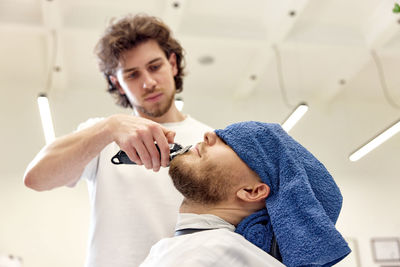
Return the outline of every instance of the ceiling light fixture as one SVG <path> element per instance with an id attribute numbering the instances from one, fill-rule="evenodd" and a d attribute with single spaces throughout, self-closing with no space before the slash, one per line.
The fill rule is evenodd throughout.
<path id="1" fill-rule="evenodd" d="M 400 132 L 400 120 L 390 126 L 385 130 L 374 138 L 358 149 L 349 156 L 350 161 L 356 161 L 360 159 L 373 150 L 392 137 L 399 132 Z"/>
<path id="2" fill-rule="evenodd" d="M 282 128 L 287 132 L 289 132 L 293 127 L 304 115 L 308 110 L 309 108 L 307 104 L 305 103 L 300 103 L 294 110 L 292 113 L 285 121 L 282 125 Z"/>
<path id="3" fill-rule="evenodd" d="M 293 127 L 304 115 L 308 110 L 309 108 L 307 104 L 303 102 L 302 102 L 296 106 L 294 110 L 285 121 L 282 125 L 281 123 L 282 128 L 287 132 L 289 132 Z M 283 75 L 281 59 L 280 53 L 277 46 L 275 44 L 273 47 L 275 53 L 278 78 L 279 85 L 283 101 L 288 108 L 293 108 L 293 105 L 290 104 L 287 95 L 284 82 Z"/>
<path id="4" fill-rule="evenodd" d="M 205 56 L 201 56 L 198 60 L 200 64 L 205 65 L 210 65 L 214 63 L 214 57 L 210 55 L 203 55 Z"/>
<path id="5" fill-rule="evenodd" d="M 37 99 L 43 129 L 45 137 L 46 143 L 47 144 L 51 143 L 55 138 L 54 128 L 53 126 L 51 114 L 48 99 L 46 94 L 44 93 L 40 93 Z"/>
<path id="6" fill-rule="evenodd" d="M 360 159 L 373 150 L 382 144 L 400 131 L 400 120 L 390 126 L 375 137 L 373 138 L 354 152 L 349 156 L 349 160 L 354 162 Z M 394 108 L 400 109 L 400 105 L 394 101 L 389 92 L 389 89 L 387 85 L 383 68 L 380 60 L 377 53 L 372 49 L 371 53 L 378 72 L 379 79 L 382 90 L 387 102 Z"/>
<path id="7" fill-rule="evenodd" d="M 46 144 L 50 143 L 55 139 L 55 135 L 49 103 L 47 95 L 52 87 L 53 79 L 53 71 L 60 71 L 61 68 L 59 66 L 55 66 L 55 62 L 57 53 L 57 35 L 56 30 L 51 30 L 50 36 L 52 43 L 52 53 L 50 59 L 50 64 L 44 92 L 39 93 L 37 100 L 43 129 L 45 137 Z"/>

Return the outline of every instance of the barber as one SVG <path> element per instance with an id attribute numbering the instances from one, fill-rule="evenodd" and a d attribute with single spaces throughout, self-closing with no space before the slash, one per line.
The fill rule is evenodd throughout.
<path id="1" fill-rule="evenodd" d="M 138 266 L 146 256 L 151 246 L 160 239 L 169 236 L 173 233 L 178 211 L 182 198 L 168 177 L 168 171 L 165 167 L 169 165 L 169 144 L 174 142 L 184 145 L 193 144 L 202 139 L 203 133 L 212 129 L 178 110 L 174 102 L 175 94 L 183 91 L 183 49 L 165 24 L 155 17 L 143 15 L 125 17 L 111 24 L 106 30 L 96 47 L 100 69 L 108 83 L 108 92 L 116 98 L 118 104 L 125 108 L 133 108 L 133 115 L 117 114 L 104 118 L 93 118 L 80 125 L 77 131 L 59 138 L 42 149 L 28 166 L 24 178 L 25 186 L 38 191 L 50 190 L 62 186 L 74 187 L 81 179 L 87 181 L 91 206 L 91 215 L 88 252 L 86 263 L 86 267 L 127 267 Z M 111 164 L 110 160 L 121 149 L 138 165 L 120 166 Z M 155 142 L 160 147 L 160 153 L 155 146 Z"/>

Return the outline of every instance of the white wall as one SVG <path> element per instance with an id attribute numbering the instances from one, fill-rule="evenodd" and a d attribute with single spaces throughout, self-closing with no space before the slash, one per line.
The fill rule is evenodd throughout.
<path id="1" fill-rule="evenodd" d="M 89 207 L 86 184 L 81 182 L 75 189 L 61 188 L 51 191 L 38 193 L 25 187 L 22 181 L 23 172 L 16 174 L 2 174 L 0 181 L 1 192 L 0 197 L 0 209 L 1 213 L 0 224 L 0 254 L 10 254 L 23 257 L 23 267 L 60 267 L 83 266 L 85 255 L 88 229 Z"/>
<path id="2" fill-rule="evenodd" d="M 352 175 L 343 175 L 337 178 L 340 187 L 344 198 L 344 205 L 337 226 L 344 236 L 356 240 L 359 250 L 360 266 L 367 267 L 372 267 L 392 264 L 389 262 L 378 264 L 373 261 L 373 257 L 371 243 L 371 238 L 390 237 L 400 237 L 400 215 L 399 211 L 400 197 L 399 191 L 400 187 L 400 180 L 393 177 L 387 177 L 365 173 L 365 176 L 359 177 Z M 393 263 L 399 264 L 399 262 L 393 262 Z"/>

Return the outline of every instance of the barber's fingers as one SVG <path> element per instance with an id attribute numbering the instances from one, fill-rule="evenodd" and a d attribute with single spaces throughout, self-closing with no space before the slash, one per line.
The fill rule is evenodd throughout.
<path id="1" fill-rule="evenodd" d="M 146 169 L 150 169 L 153 167 L 152 164 L 152 160 L 148 150 L 146 146 L 143 142 L 136 142 L 135 144 L 135 148 L 140 159 L 142 163 L 146 168 Z M 153 145 L 154 147 L 154 142 Z"/>
<path id="2" fill-rule="evenodd" d="M 156 136 L 143 136 L 143 143 L 145 146 L 148 152 L 149 157 L 150 157 L 146 163 L 147 159 L 146 154 L 144 154 L 145 158 L 142 158 L 142 155 L 140 155 L 142 160 L 145 164 L 146 168 L 151 169 L 156 172 L 160 169 L 161 162 L 160 161 L 160 154 L 155 145 L 154 141 L 157 135 L 153 132 Z M 166 140 L 163 141 L 166 142 Z"/>
<path id="3" fill-rule="evenodd" d="M 176 133 L 174 131 L 168 130 L 169 131 L 165 132 L 165 135 L 167 139 L 168 143 L 172 144 L 173 142 L 174 144 L 174 140 Z"/>
<path id="4" fill-rule="evenodd" d="M 138 151 L 140 157 L 142 161 L 146 168 L 150 169 L 152 168 L 155 172 L 159 171 L 161 166 L 166 167 L 169 165 L 169 155 L 170 149 L 168 143 L 173 143 L 175 135 L 175 132 L 168 129 L 160 125 L 152 129 L 152 135 L 143 135 L 142 137 L 143 143 L 149 154 L 151 159 L 151 161 L 147 159 L 147 154 L 143 151 L 143 158 L 141 152 Z M 159 149 L 158 151 L 154 143 L 156 143 Z"/>
<path id="5" fill-rule="evenodd" d="M 173 143 L 175 135 L 175 132 L 170 130 L 155 122 L 143 119 L 138 122 L 136 117 L 133 125 L 131 119 L 119 124 L 119 131 L 114 131 L 119 133 L 118 138 L 116 142 L 132 161 L 139 165 L 143 165 L 148 169 L 152 169 L 157 172 L 161 166 L 167 167 L 169 163 L 169 147 L 168 143 Z M 159 146 L 160 152 L 156 149 L 155 142 Z"/>
<path id="6" fill-rule="evenodd" d="M 143 165 L 143 164 L 140 158 L 137 153 L 137 150 L 132 146 L 131 145 L 130 149 L 125 150 L 124 152 L 127 154 L 131 161 L 135 162 L 138 165 Z"/>
<path id="7" fill-rule="evenodd" d="M 156 162 L 162 166 L 163 167 L 167 167 L 169 164 L 169 153 L 170 151 L 168 143 L 169 143 L 167 136 L 165 135 L 166 129 L 164 128 L 159 128 L 158 130 L 154 132 L 154 140 L 159 148 L 158 160 L 161 160 Z M 153 165 L 153 170 L 155 170 L 154 166 Z M 169 130 L 167 133 L 170 132 Z"/>

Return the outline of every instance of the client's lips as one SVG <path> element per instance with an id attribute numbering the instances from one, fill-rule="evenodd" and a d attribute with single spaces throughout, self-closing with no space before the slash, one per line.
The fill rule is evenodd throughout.
<path id="1" fill-rule="evenodd" d="M 190 149 L 192 150 L 196 153 L 197 153 L 199 157 L 201 157 L 200 152 L 198 146 L 200 144 L 197 144 Z"/>

